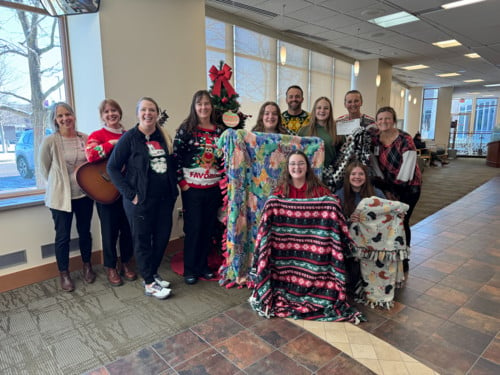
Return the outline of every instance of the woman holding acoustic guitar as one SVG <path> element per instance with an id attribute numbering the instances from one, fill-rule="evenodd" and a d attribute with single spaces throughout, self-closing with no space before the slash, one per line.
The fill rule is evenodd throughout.
<path id="1" fill-rule="evenodd" d="M 157 273 L 169 240 L 172 226 L 172 212 L 178 193 L 176 181 L 176 164 L 174 160 L 172 142 L 170 136 L 160 125 L 160 112 L 158 104 L 151 98 L 143 97 L 137 102 L 136 113 L 139 123 L 124 134 L 116 145 L 108 161 L 107 170 L 113 183 L 123 196 L 123 205 L 130 224 L 133 240 L 134 252 L 140 274 L 144 280 L 145 294 L 160 299 L 166 299 L 170 294 L 169 283 L 161 278 Z"/>
<path id="2" fill-rule="evenodd" d="M 74 110 L 71 106 L 63 102 L 58 102 L 52 106 L 50 114 L 50 121 L 55 129 L 54 133 L 44 139 L 40 149 L 39 160 L 40 173 L 47 181 L 45 199 L 45 205 L 50 208 L 55 228 L 55 253 L 60 276 L 60 285 L 63 290 L 69 292 L 73 291 L 75 287 L 69 272 L 69 262 L 70 238 L 73 214 L 76 218 L 76 227 L 78 232 L 80 252 L 83 264 L 83 279 L 88 283 L 94 283 L 96 276 L 91 265 L 92 242 L 90 229 L 94 202 L 82 192 L 76 180 L 74 171 L 82 164 L 86 162 L 85 147 L 87 140 L 87 135 L 76 130 L 76 122 Z"/>
<path id="3" fill-rule="evenodd" d="M 132 238 L 129 224 L 123 208 L 122 198 L 120 195 L 117 200 L 111 203 L 107 204 L 96 202 L 97 209 L 100 220 L 104 263 L 109 284 L 113 286 L 119 286 L 123 284 L 122 276 L 125 280 L 131 281 L 136 280 L 137 276 L 130 263 L 133 253 Z M 89 135 L 85 152 L 88 161 L 92 163 L 107 159 L 110 155 L 116 143 L 125 132 L 125 130 L 120 122 L 122 118 L 122 110 L 119 104 L 113 99 L 104 99 L 99 106 L 99 112 L 104 125 L 101 129 L 95 131 Z M 116 247 L 117 241 L 119 239 L 120 253 L 121 272 L 117 272 L 117 251 Z"/>

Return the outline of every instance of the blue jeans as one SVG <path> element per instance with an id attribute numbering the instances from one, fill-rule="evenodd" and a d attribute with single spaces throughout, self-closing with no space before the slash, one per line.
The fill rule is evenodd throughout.
<path id="1" fill-rule="evenodd" d="M 72 211 L 68 212 L 55 209 L 50 209 L 54 223 L 55 233 L 55 252 L 58 268 L 60 272 L 64 271 L 68 271 L 69 265 L 69 261 L 70 239 L 73 215 L 76 217 L 76 226 L 79 238 L 79 244 L 81 256 L 84 263 L 90 263 L 92 247 L 92 240 L 90 230 L 93 211 L 93 205 L 94 201 L 87 197 L 77 199 L 73 199 L 71 203 L 72 207 Z"/>

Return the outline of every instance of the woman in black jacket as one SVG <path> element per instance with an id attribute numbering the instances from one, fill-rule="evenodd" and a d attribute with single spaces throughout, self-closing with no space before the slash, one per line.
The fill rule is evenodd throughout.
<path id="1" fill-rule="evenodd" d="M 152 98 L 144 97 L 138 101 L 136 112 L 139 122 L 135 127 L 125 133 L 116 145 L 108 162 L 107 169 L 112 181 L 123 196 L 123 205 L 131 227 L 134 245 L 134 252 L 139 271 L 144 280 L 145 286 L 145 294 L 160 299 L 166 299 L 171 294 L 170 283 L 159 276 L 158 270 L 170 237 L 172 225 L 172 212 L 178 193 L 176 181 L 176 164 L 173 158 L 173 151 L 171 139 L 165 130 L 159 126 L 158 122 L 160 111 L 156 102 Z"/>

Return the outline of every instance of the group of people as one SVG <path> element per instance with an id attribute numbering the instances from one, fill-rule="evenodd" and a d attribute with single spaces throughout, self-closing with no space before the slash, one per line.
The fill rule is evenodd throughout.
<path id="1" fill-rule="evenodd" d="M 326 97 L 321 97 L 315 100 L 310 114 L 302 109 L 303 93 L 299 86 L 291 86 L 287 91 L 286 100 L 289 108 L 278 117 L 279 107 L 275 102 L 266 102 L 261 108 L 256 125 L 252 130 L 257 131 L 318 137 L 323 140 L 325 153 L 322 182 L 315 176 L 305 155 L 298 152 L 289 155 L 283 176 L 278 183 L 275 194 L 288 198 L 313 198 L 323 195 L 337 195 L 340 199 L 344 213 L 349 224 L 359 222 L 359 212 L 355 209 L 362 199 L 374 196 L 386 199 L 398 201 L 408 205 L 408 210 L 401 214 L 404 229 L 405 243 L 410 248 L 411 241 L 410 218 L 419 198 L 422 181 L 421 172 L 416 162 L 417 156 L 414 141 L 409 134 L 396 127 L 397 119 L 395 110 L 390 107 L 381 107 L 374 118 L 361 112 L 363 101 L 361 93 L 356 90 L 347 92 L 344 99 L 344 104 L 348 112 L 334 120 L 331 101 Z M 344 123 L 359 118 L 359 126 L 368 132 L 372 157 L 368 163 L 355 159 L 348 164 L 344 174 L 343 185 L 336 186 L 329 177 L 335 172 L 337 161 L 342 155 L 342 146 L 346 141 L 346 137 L 338 134 L 338 130 Z M 352 293 L 361 278 L 358 264 L 348 257 L 346 264 L 349 278 L 347 286 Z M 404 274 L 407 278 L 409 267 L 409 259 L 405 258 L 402 263 Z"/>
<path id="2" fill-rule="evenodd" d="M 76 288 L 69 272 L 70 237 L 72 220 L 75 215 L 83 267 L 83 281 L 93 283 L 96 277 L 91 264 L 92 240 L 90 230 L 94 202 L 83 193 L 75 177 L 75 172 L 82 163 L 108 159 L 107 168 L 111 180 L 120 193 L 120 198 L 112 203 L 96 203 L 101 224 L 104 264 L 108 282 L 113 286 L 123 285 L 123 280 L 133 281 L 138 278 L 131 261 L 135 255 L 138 272 L 143 280 L 146 295 L 165 300 L 171 293 L 170 283 L 162 278 L 158 271 L 171 233 L 172 213 L 180 187 L 184 217 L 184 282 L 191 285 L 201 279 L 212 279 L 215 273 L 207 266 L 211 240 L 216 229 L 217 213 L 223 201 L 219 184 L 223 174 L 222 160 L 217 152 L 217 142 L 224 129 L 216 123 L 213 103 L 209 91 L 201 90 L 194 93 L 188 115 L 177 130 L 173 140 L 159 123 L 161 112 L 158 103 L 152 98 L 142 97 L 136 105 L 137 124 L 127 132 L 121 123 L 122 109 L 116 101 L 106 98 L 98 108 L 104 126 L 88 136 L 76 130 L 76 114 L 67 103 L 57 103 L 52 107 L 51 121 L 57 131 L 44 139 L 40 152 L 40 171 L 47 180 L 46 203 L 52 214 L 56 234 L 55 247 L 61 287 L 66 292 Z M 302 109 L 303 90 L 295 84 L 286 91 L 288 110 L 282 113 L 276 102 L 266 101 L 260 109 L 253 131 L 265 133 L 277 133 L 321 138 L 324 143 L 325 158 L 322 182 L 314 173 L 304 152 L 298 151 L 289 154 L 285 169 L 274 193 L 285 198 L 310 198 L 338 194 L 348 222 L 357 222 L 356 206 L 362 198 L 375 195 L 407 203 L 410 207 L 404 218 L 406 244 L 410 244 L 411 236 L 409 221 L 420 194 L 421 174 L 416 162 L 415 146 L 411 137 L 396 127 L 396 112 L 390 107 L 379 108 L 375 119 L 361 112 L 362 98 L 360 91 L 348 91 L 343 101 L 349 113 L 334 120 L 331 100 L 322 96 L 314 102 L 311 114 Z M 372 161 L 368 166 L 356 160 L 347 167 L 343 187 L 329 184 L 345 138 L 336 133 L 342 121 L 360 119 L 360 127 L 371 127 Z M 119 241 L 120 257 L 116 254 Z M 405 272 L 409 269 L 406 259 Z"/>
<path id="3" fill-rule="evenodd" d="M 69 271 L 69 257 L 72 220 L 75 215 L 83 267 L 82 276 L 85 283 L 92 283 L 97 279 L 91 263 L 92 241 L 90 230 L 94 203 L 81 189 L 76 178 L 77 168 L 85 163 L 107 159 L 107 172 L 121 195 L 114 203 L 97 203 L 97 211 L 100 219 L 104 262 L 108 282 L 113 286 L 123 285 L 123 279 L 132 281 L 138 278 L 131 261 L 133 255 L 147 295 L 163 300 L 171 294 L 170 283 L 162 278 L 158 271 L 169 240 L 172 226 L 172 213 L 180 187 L 182 194 L 185 239 L 184 260 L 184 279 L 187 284 L 195 284 L 199 278 L 211 279 L 214 275 L 208 267 L 207 259 L 211 233 L 215 224 L 221 197 L 218 181 L 221 177 L 222 167 L 215 151 L 216 142 L 223 129 L 215 123 L 212 101 L 208 91 L 202 90 L 195 93 L 188 116 L 178 129 L 174 141 L 159 123 L 161 113 L 158 103 L 150 97 L 141 97 L 136 106 L 137 124 L 127 132 L 121 123 L 122 109 L 116 101 L 107 98 L 100 104 L 99 110 L 104 126 L 88 136 L 76 130 L 76 115 L 71 106 L 62 102 L 54 104 L 51 111 L 51 122 L 57 131 L 44 139 L 40 151 L 40 170 L 47 182 L 45 202 L 51 211 L 55 230 L 55 252 L 62 290 L 70 292 L 76 287 Z M 120 267 L 118 267 L 117 242 L 120 250 Z"/>

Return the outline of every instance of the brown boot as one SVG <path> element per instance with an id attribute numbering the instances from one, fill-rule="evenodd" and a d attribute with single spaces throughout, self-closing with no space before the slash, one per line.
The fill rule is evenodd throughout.
<path id="1" fill-rule="evenodd" d="M 136 273 L 131 267 L 129 263 L 123 263 L 122 266 L 122 271 L 121 273 L 124 279 L 125 279 L 128 281 L 133 281 L 137 279 L 137 275 Z"/>
<path id="2" fill-rule="evenodd" d="M 111 286 L 120 286 L 123 284 L 123 280 L 122 279 L 115 268 L 106 268 L 107 278 Z"/>
<path id="3" fill-rule="evenodd" d="M 60 284 L 62 289 L 67 292 L 72 292 L 74 289 L 74 284 L 68 271 L 61 271 L 60 274 Z"/>
<path id="4" fill-rule="evenodd" d="M 84 263 L 83 266 L 82 274 L 83 278 L 86 283 L 90 284 L 94 282 L 96 278 L 96 275 L 92 268 L 92 265 L 89 263 Z"/>

